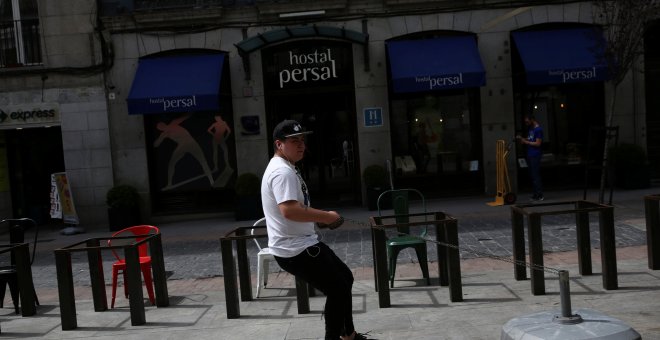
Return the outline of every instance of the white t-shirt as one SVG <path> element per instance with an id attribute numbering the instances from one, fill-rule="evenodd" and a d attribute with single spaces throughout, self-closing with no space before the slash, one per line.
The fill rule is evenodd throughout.
<path id="1" fill-rule="evenodd" d="M 275 156 L 270 161 L 264 173 L 261 184 L 261 193 L 263 210 L 266 218 L 268 237 L 268 246 L 271 253 L 276 256 L 288 258 L 298 255 L 305 249 L 318 243 L 318 237 L 315 231 L 313 222 L 297 222 L 285 218 L 279 209 L 278 204 L 288 201 L 297 201 L 301 203 L 305 203 L 305 195 L 302 190 L 303 180 L 296 172 L 295 168 L 287 161 L 281 157 Z"/>

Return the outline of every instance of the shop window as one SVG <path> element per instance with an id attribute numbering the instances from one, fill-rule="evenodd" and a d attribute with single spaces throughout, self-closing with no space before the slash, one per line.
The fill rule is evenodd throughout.
<path id="1" fill-rule="evenodd" d="M 40 35 L 39 20 L 36 0 L 9 0 L 0 2 L 0 68 L 33 65 L 38 65 L 42 63 L 40 43 Z"/>
<path id="2" fill-rule="evenodd" d="M 234 133 L 230 127 L 234 126 L 231 114 L 220 114 L 212 112 L 194 112 L 192 113 L 174 113 L 154 114 L 145 116 L 145 131 L 147 139 L 153 210 L 158 213 L 167 212 L 200 212 L 233 209 L 233 185 L 236 175 L 236 161 Z"/>
<path id="3" fill-rule="evenodd" d="M 651 23 L 647 29 L 644 42 L 644 70 L 646 113 L 646 141 L 648 157 L 654 178 L 660 178 L 660 96 L 648 94 L 660 93 L 660 47 L 657 42 L 660 41 L 660 20 L 656 20 Z"/>
<path id="4" fill-rule="evenodd" d="M 516 134 L 524 136 L 528 133 L 524 121 L 524 115 L 533 114 L 544 130 L 542 150 L 541 168 L 544 186 L 558 188 L 568 188 L 585 185 L 585 165 L 590 164 L 599 164 L 602 154 L 601 137 L 594 135 L 594 128 L 601 127 L 605 124 L 604 111 L 603 82 L 599 82 L 565 85 L 559 85 L 536 87 L 528 87 L 526 91 L 516 92 L 515 101 Z M 519 182 L 523 187 L 530 184 L 529 174 L 526 168 L 519 168 Z M 516 154 L 518 158 L 525 158 L 526 150 L 521 144 L 517 144 Z M 595 173 L 589 177 L 597 178 Z"/>
<path id="5" fill-rule="evenodd" d="M 587 155 L 590 127 L 604 125 L 604 115 L 602 83 L 584 83 L 582 84 L 549 86 L 530 91 L 518 93 L 516 100 L 516 129 L 519 135 L 525 135 L 527 129 L 523 122 L 525 115 L 533 114 L 544 130 L 544 136 L 542 148 L 544 155 L 541 163 L 546 166 L 559 165 L 557 166 L 583 164 L 587 159 L 594 160 L 599 155 Z M 525 155 L 524 150 L 521 149 L 518 155 Z"/>
<path id="6" fill-rule="evenodd" d="M 478 95 L 477 90 L 469 89 L 430 94 L 421 94 L 403 99 L 393 99 L 391 108 L 392 134 L 392 145 L 394 157 L 394 167 L 398 178 L 413 175 L 448 175 L 469 172 L 477 172 L 480 168 L 481 151 L 479 115 L 477 111 Z"/>
<path id="7" fill-rule="evenodd" d="M 516 134 L 524 136 L 528 132 L 523 120 L 526 115 L 533 115 L 540 124 L 544 132 L 542 147 L 541 174 L 544 187 L 567 188 L 585 185 L 587 164 L 598 164 L 602 156 L 602 146 L 601 137 L 597 131 L 604 126 L 605 118 L 604 82 L 608 77 L 599 57 L 601 44 L 594 45 L 594 39 L 600 37 L 591 34 L 601 31 L 597 27 L 581 24 L 546 24 L 529 27 L 516 33 L 534 33 L 544 38 L 539 46 L 539 39 L 531 40 L 512 32 L 512 50 L 511 54 Z M 518 183 L 523 187 L 530 185 L 529 173 L 521 159 L 525 158 L 527 148 L 517 143 L 515 154 L 518 158 Z M 560 46 L 567 59 L 558 58 L 553 54 L 538 53 L 540 46 L 554 52 Z M 570 72 L 583 73 L 589 77 L 579 78 L 556 77 Z"/>

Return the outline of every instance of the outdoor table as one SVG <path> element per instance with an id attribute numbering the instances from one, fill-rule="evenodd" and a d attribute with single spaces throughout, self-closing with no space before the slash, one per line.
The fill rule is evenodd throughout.
<path id="1" fill-rule="evenodd" d="M 526 266 L 524 236 L 524 216 L 527 216 L 528 242 L 530 265 L 531 287 L 533 295 L 545 295 L 545 286 L 543 268 L 544 263 L 543 258 L 542 229 L 541 218 L 544 216 L 555 215 L 576 214 L 576 232 L 579 269 L 581 275 L 592 275 L 589 213 L 599 212 L 599 224 L 603 287 L 607 290 L 618 289 L 615 239 L 613 213 L 613 206 L 580 200 L 581 201 L 572 201 L 515 205 L 511 207 L 512 221 L 512 233 L 513 253 L 515 262 L 514 267 L 514 276 L 517 281 L 526 280 Z M 572 206 L 573 208 L 561 208 L 557 206 Z"/>
<path id="2" fill-rule="evenodd" d="M 31 316 L 36 314 L 34 287 L 33 282 L 30 260 L 29 247 L 29 243 L 15 243 L 11 244 L 4 244 L 0 245 L 0 254 L 11 252 L 11 254 L 15 260 L 15 265 L 18 281 L 21 311 L 22 316 Z"/>
<path id="3" fill-rule="evenodd" d="M 108 309 L 101 251 L 115 249 L 123 249 L 126 263 L 125 282 L 128 291 L 131 322 L 133 326 L 146 324 L 144 302 L 142 288 L 142 281 L 138 246 L 146 242 L 148 243 L 152 264 L 154 290 L 156 297 L 156 307 L 169 307 L 169 301 L 162 247 L 161 233 L 154 234 L 109 237 L 91 238 L 54 250 L 56 266 L 62 330 L 71 330 L 77 328 L 77 324 L 71 256 L 72 252 L 87 252 L 94 308 L 97 313 Z M 112 240 L 112 246 L 108 246 L 107 240 Z M 136 242 L 136 237 L 145 237 L 141 240 Z"/>
<path id="4" fill-rule="evenodd" d="M 249 256 L 247 256 L 247 248 L 246 241 L 248 240 L 267 237 L 266 226 L 250 226 L 248 227 L 238 227 L 227 233 L 220 240 L 224 281 L 227 319 L 240 318 L 240 310 L 238 294 L 238 289 L 236 273 L 236 263 L 238 263 L 238 280 L 240 284 L 240 301 L 253 301 Z M 303 314 L 309 313 L 309 296 L 314 294 L 313 288 L 308 290 L 308 283 L 297 277 L 295 278 L 298 313 Z M 236 243 L 236 259 L 234 258 L 233 243 Z"/>
<path id="5" fill-rule="evenodd" d="M 660 269 L 660 197 L 659 193 L 654 195 L 648 195 L 644 197 L 645 205 L 646 231 L 647 239 L 648 265 L 649 269 L 657 270 Z"/>
<path id="6" fill-rule="evenodd" d="M 389 277 L 386 243 L 386 229 L 434 225 L 436 234 L 439 280 L 441 286 L 449 286 L 450 296 L 450 301 L 455 302 L 463 301 L 460 265 L 460 256 L 458 246 L 457 220 L 443 212 L 430 212 L 413 214 L 370 217 L 371 225 L 375 285 L 379 295 L 379 308 L 386 308 L 391 306 L 390 298 Z M 396 218 L 407 217 L 410 222 L 406 223 L 396 223 Z M 394 223 L 388 224 L 391 220 Z M 453 245 L 448 246 L 443 244 Z"/>

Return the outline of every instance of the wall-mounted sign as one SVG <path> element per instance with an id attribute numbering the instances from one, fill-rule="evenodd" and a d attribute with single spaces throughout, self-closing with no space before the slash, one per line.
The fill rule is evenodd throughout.
<path id="1" fill-rule="evenodd" d="M 0 106 L 0 129 L 15 128 L 24 125 L 51 125 L 60 123 L 60 111 L 58 103 L 39 103 L 37 104 L 30 104 L 7 106 Z"/>
<path id="2" fill-rule="evenodd" d="M 364 115 L 364 126 L 366 127 L 370 127 L 383 126 L 382 108 L 378 107 L 376 108 L 365 108 L 363 109 Z"/>
<path id="3" fill-rule="evenodd" d="M 353 78 L 352 65 L 352 50 L 350 44 L 336 42 L 324 40 L 316 40 L 279 45 L 262 51 L 262 55 L 265 84 L 269 90 L 282 90 L 323 86 L 333 86 L 351 83 Z"/>

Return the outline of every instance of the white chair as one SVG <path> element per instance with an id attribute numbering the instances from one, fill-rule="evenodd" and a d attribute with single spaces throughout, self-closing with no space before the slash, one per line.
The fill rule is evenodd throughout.
<path id="1" fill-rule="evenodd" d="M 253 240 L 257 246 L 259 250 L 258 254 L 257 273 L 257 287 L 256 291 L 255 298 L 259 298 L 262 289 L 267 285 L 270 262 L 275 260 L 274 256 L 269 252 L 269 248 L 267 247 L 262 248 L 256 238 Z M 255 222 L 252 226 L 261 226 L 265 221 L 265 216 Z M 252 234 L 254 234 L 254 229 L 252 229 Z"/>

